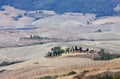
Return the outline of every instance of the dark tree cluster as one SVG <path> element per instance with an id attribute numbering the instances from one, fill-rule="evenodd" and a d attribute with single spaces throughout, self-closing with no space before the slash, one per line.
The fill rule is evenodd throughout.
<path id="1" fill-rule="evenodd" d="M 60 46 L 56 46 L 58 47 L 51 48 L 51 52 L 48 52 L 46 56 L 49 57 L 59 56 L 65 52 Z"/>

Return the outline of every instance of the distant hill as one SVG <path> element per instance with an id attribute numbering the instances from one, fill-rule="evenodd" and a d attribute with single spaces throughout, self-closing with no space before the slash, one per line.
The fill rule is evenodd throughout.
<path id="1" fill-rule="evenodd" d="M 117 5 L 118 4 L 120 3 L 120 0 L 0 0 L 0 6 L 5 5 L 9 5 L 19 9 L 28 10 L 35 10 L 39 9 L 46 10 L 53 10 L 60 14 L 67 12 L 75 12 L 90 13 L 94 13 L 98 15 L 99 16 L 113 15 L 117 13 L 114 10 L 114 9 Z"/>

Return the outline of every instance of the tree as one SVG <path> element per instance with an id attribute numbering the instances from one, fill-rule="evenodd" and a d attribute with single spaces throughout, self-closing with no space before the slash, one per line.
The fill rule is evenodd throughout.
<path id="1" fill-rule="evenodd" d="M 86 51 L 89 52 L 89 48 L 87 48 Z"/>
<path id="2" fill-rule="evenodd" d="M 79 47 L 75 46 L 75 51 L 79 49 L 77 48 Z"/>
<path id="3" fill-rule="evenodd" d="M 46 55 L 50 57 L 52 56 L 52 52 L 48 52 Z"/>
<path id="4" fill-rule="evenodd" d="M 65 51 L 65 53 L 68 53 L 69 52 L 69 48 L 66 48 Z"/>
<path id="5" fill-rule="evenodd" d="M 82 47 L 79 48 L 80 52 L 82 52 Z"/>
<path id="6" fill-rule="evenodd" d="M 47 55 L 48 57 L 59 56 L 63 53 L 65 52 L 60 46 L 56 46 L 58 47 L 51 48 L 51 52 L 48 52 Z"/>
<path id="7" fill-rule="evenodd" d="M 100 53 L 105 53 L 105 51 L 102 47 L 100 50 Z"/>

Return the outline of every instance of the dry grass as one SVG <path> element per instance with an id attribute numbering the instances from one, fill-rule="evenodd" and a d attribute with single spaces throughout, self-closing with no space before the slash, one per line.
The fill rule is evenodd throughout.
<path id="1" fill-rule="evenodd" d="M 51 59 L 51 60 L 56 62 L 53 62 L 55 66 L 56 63 L 56 65 L 60 65 L 61 66 L 50 67 L 50 65 L 46 66 L 41 66 L 41 64 L 28 66 L 26 64 L 26 67 L 19 69 L 14 70 L 8 73 L 7 74 L 6 78 L 3 79 L 7 79 L 8 76 L 9 78 L 10 79 L 33 79 L 37 77 L 38 78 L 42 76 L 49 75 L 60 75 L 65 74 L 73 70 L 78 72 L 86 70 L 91 70 L 98 69 L 95 71 L 93 71 L 87 75 L 97 74 L 95 73 L 98 72 L 103 72 L 105 70 L 110 69 L 114 69 L 120 67 L 120 63 L 119 59 L 115 59 L 110 61 L 103 61 L 102 63 L 102 61 L 87 63 L 89 62 L 82 64 L 81 62 L 80 64 L 80 59 L 77 60 L 79 60 L 79 64 L 77 63 L 75 64 L 76 59 L 75 61 L 74 58 L 70 58 L 69 57 L 67 61 L 65 58 L 60 58 L 62 59 Z M 71 59 L 70 62 L 71 61 L 73 65 L 66 65 L 69 60 L 70 59 Z M 60 61 L 63 61 L 63 59 L 65 63 L 61 63 L 63 64 L 61 65 Z M 41 63 L 46 62 L 47 63 L 46 61 L 42 61 Z M 46 65 L 45 63 L 43 64 Z M 85 60 L 84 58 L 83 60 Z M 60 63 L 57 63 L 58 62 Z"/>

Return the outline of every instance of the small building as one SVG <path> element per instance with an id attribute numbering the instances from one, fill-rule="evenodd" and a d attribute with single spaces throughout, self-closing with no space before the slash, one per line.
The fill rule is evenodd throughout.
<path id="1" fill-rule="evenodd" d="M 95 50 L 89 50 L 89 53 L 95 53 Z"/>
<path id="2" fill-rule="evenodd" d="M 35 38 L 40 36 L 34 35 L 26 35 L 26 38 Z"/>
<path id="3" fill-rule="evenodd" d="M 86 49 L 82 49 L 83 54 L 84 53 L 87 53 L 87 50 Z"/>

